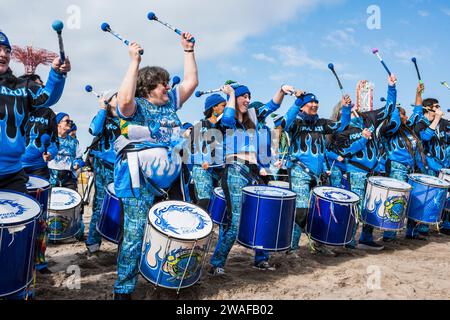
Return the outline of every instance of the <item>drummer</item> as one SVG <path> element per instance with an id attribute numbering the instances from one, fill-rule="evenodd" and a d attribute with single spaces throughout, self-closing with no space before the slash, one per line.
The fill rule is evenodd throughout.
<path id="1" fill-rule="evenodd" d="M 423 117 L 419 120 L 414 129 L 417 136 L 420 137 L 426 156 L 426 160 L 428 169 L 427 174 L 433 176 L 438 176 L 441 169 L 443 169 L 446 162 L 446 134 L 450 124 L 448 120 L 444 119 L 444 112 L 441 110 L 438 99 L 430 98 L 423 101 Z M 429 236 L 429 226 L 421 223 L 418 228 L 419 234 L 423 236 Z M 444 225 L 445 229 L 448 225 Z"/>
<path id="2" fill-rule="evenodd" d="M 388 118 L 395 110 L 397 95 L 396 84 L 397 80 L 394 74 L 388 78 L 388 95 L 387 102 L 385 107 L 374 111 L 362 112 L 358 110 L 352 113 L 351 123 L 347 129 L 338 135 L 337 144 L 340 149 L 341 154 L 346 158 L 347 169 L 351 191 L 355 192 L 360 198 L 360 211 L 362 213 L 365 195 L 366 182 L 369 175 L 374 175 L 379 157 L 377 134 L 376 130 L 382 122 Z M 374 242 L 373 237 L 373 232 L 374 228 L 368 225 L 363 225 L 363 229 L 361 235 L 358 246 L 359 249 L 380 251 L 384 249 L 383 245 Z M 355 226 L 352 243 L 346 246 L 351 249 L 356 248 L 355 236 L 357 227 Z"/>
<path id="3" fill-rule="evenodd" d="M 159 67 L 146 67 L 139 70 L 141 59 L 139 52 L 143 49 L 135 42 L 129 44 L 130 65 L 117 97 L 118 103 L 118 115 L 121 120 L 121 128 L 122 134 L 115 142 L 115 148 L 117 152 L 114 172 L 115 188 L 116 195 L 121 198 L 124 213 L 123 240 L 119 247 L 117 271 L 118 277 L 114 287 L 114 300 L 130 300 L 137 282 L 138 270 L 146 222 L 148 218 L 148 213 L 153 203 L 155 195 L 155 189 L 149 179 L 144 179 L 140 171 L 139 163 L 127 161 L 134 157 L 131 151 L 148 150 L 155 148 L 170 148 L 173 138 L 179 138 L 181 123 L 176 113 L 194 92 L 198 84 L 198 73 L 194 50 L 194 43 L 190 42 L 192 35 L 188 33 L 182 33 L 181 42 L 184 52 L 184 79 L 176 89 L 171 90 L 169 72 Z M 145 129 L 151 130 L 151 134 L 143 135 L 143 139 L 138 142 L 132 141 L 133 136 L 128 135 L 128 129 L 133 126 L 141 126 Z M 168 171 L 159 178 L 170 182 L 178 178 Z M 136 172 L 138 179 L 134 179 Z"/>
<path id="4" fill-rule="evenodd" d="M 383 124 L 380 129 L 380 135 L 382 143 L 385 147 L 387 154 L 387 159 L 386 168 L 388 176 L 397 180 L 407 182 L 409 174 L 420 172 L 425 172 L 425 167 L 426 161 L 424 152 L 420 138 L 415 134 L 413 124 L 418 114 L 422 114 L 422 102 L 420 98 L 421 93 L 424 89 L 424 84 L 419 84 L 416 93 L 416 103 L 420 105 L 415 107 L 413 114 L 409 120 L 403 107 L 397 107 L 394 112 Z M 411 220 L 408 221 L 406 236 L 407 239 L 422 239 L 415 229 L 415 223 Z M 392 242 L 396 237 L 396 232 L 384 232 L 383 238 L 384 242 Z"/>
<path id="5" fill-rule="evenodd" d="M 95 191 L 92 209 L 92 214 L 89 229 L 88 237 L 86 241 L 86 246 L 89 254 L 93 254 L 99 250 L 102 238 L 96 228 L 97 222 L 100 217 L 103 201 L 105 194 L 105 188 L 114 181 L 114 164 L 115 160 L 114 143 L 117 137 L 121 135 L 120 128 L 120 121 L 117 115 L 116 109 L 117 103 L 117 91 L 110 90 L 102 94 L 99 100 L 99 111 L 93 119 L 89 128 L 89 133 L 98 138 L 96 148 L 89 153 L 93 158 L 93 167 L 95 174 Z"/>
<path id="6" fill-rule="evenodd" d="M 2 32 L 0 32 L 0 86 L 3 88 L 0 93 L 0 119 L 5 119 L 7 114 L 9 115 L 26 112 L 19 122 L 15 117 L 10 117 L 5 121 L 6 128 L 0 132 L 0 141 L 2 141 L 2 151 L 0 154 L 0 189 L 9 189 L 24 193 L 27 193 L 26 183 L 28 178 L 23 169 L 21 158 L 25 150 L 26 145 L 25 136 L 25 125 L 31 111 L 51 106 L 57 102 L 62 94 L 65 82 L 66 74 L 71 70 L 69 58 L 63 64 L 58 57 L 53 61 L 48 80 L 45 87 L 41 87 L 33 82 L 21 80 L 15 77 L 9 67 L 11 56 L 11 46 L 7 36 Z"/>
<path id="7" fill-rule="evenodd" d="M 224 269 L 228 255 L 236 239 L 241 211 L 242 188 L 259 180 L 259 175 L 268 175 L 258 159 L 259 134 L 257 130 L 258 126 L 258 117 L 264 119 L 279 108 L 286 94 L 295 90 L 292 86 L 283 86 L 276 93 L 274 97 L 269 103 L 258 109 L 258 115 L 255 109 L 249 109 L 251 94 L 249 88 L 243 85 L 239 85 L 234 89 L 229 81 L 221 90 L 228 96 L 228 104 L 223 113 L 222 124 L 227 130 L 226 147 L 226 167 L 222 179 L 222 186 L 227 203 L 228 211 L 228 224 L 220 229 L 219 238 L 210 261 L 211 265 L 210 274 L 215 275 L 224 275 Z M 268 262 L 269 257 L 267 252 L 262 250 L 256 250 L 254 265 L 257 269 L 268 270 L 275 270 Z"/>
<path id="8" fill-rule="evenodd" d="M 319 118 L 318 114 L 319 102 L 315 94 L 300 92 L 297 99 L 284 118 L 282 124 L 283 128 L 288 132 L 291 140 L 290 152 L 291 162 L 289 170 L 291 189 L 297 194 L 296 203 L 296 221 L 291 249 L 288 253 L 294 253 L 299 249 L 299 245 L 302 229 L 306 226 L 306 221 L 311 188 L 321 183 L 322 177 L 325 168 L 325 135 L 342 130 L 347 126 L 350 120 L 351 106 L 351 100 L 349 96 L 343 97 L 342 103 L 345 107 L 342 110 L 342 119 L 339 121 L 335 121 Z M 325 247 L 315 243 L 315 250 L 324 253 L 331 253 Z"/>
<path id="9" fill-rule="evenodd" d="M 223 169 L 219 166 L 223 164 L 223 142 L 224 132 L 221 125 L 221 118 L 225 107 L 227 103 L 225 99 L 219 94 L 213 94 L 206 99 L 204 107 L 204 114 L 205 118 L 201 120 L 195 125 L 191 134 L 193 162 L 192 176 L 195 187 L 195 193 L 199 206 L 208 211 L 209 202 L 214 189 L 219 186 L 219 182 Z"/>

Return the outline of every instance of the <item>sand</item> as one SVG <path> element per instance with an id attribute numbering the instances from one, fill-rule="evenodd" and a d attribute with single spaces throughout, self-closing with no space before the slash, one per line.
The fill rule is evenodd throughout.
<path id="1" fill-rule="evenodd" d="M 193 300 L 234 300 L 238 299 L 261 300 L 305 300 L 328 299 L 350 300 L 361 299 L 450 299 L 450 237 L 434 231 L 428 241 L 419 241 L 403 240 L 404 234 L 400 233 L 398 242 L 386 244 L 385 251 L 376 253 L 342 248 L 333 249 L 335 256 L 313 253 L 307 248 L 307 238 L 302 235 L 302 242 L 298 257 L 288 256 L 284 253 L 275 253 L 271 255 L 271 262 L 277 266 L 277 271 L 262 271 L 252 268 L 253 252 L 237 244 L 232 249 L 226 267 L 226 275 L 213 277 L 207 273 L 208 264 L 206 263 L 202 278 L 196 285 L 183 290 L 178 294 L 173 290 L 155 287 L 140 275 L 133 299 L 148 300 L 182 299 Z M 104 240 L 100 253 L 89 258 L 84 243 L 73 241 L 64 243 L 49 245 L 47 253 L 51 275 L 37 275 L 36 300 L 68 299 L 73 300 L 107 300 L 113 298 L 113 287 L 116 277 L 117 246 Z M 91 212 L 90 208 L 86 208 L 84 219 L 87 230 Z M 81 276 L 79 283 L 74 280 L 73 270 L 79 270 Z M 214 229 L 213 246 L 217 238 L 218 229 Z M 376 237 L 380 237 L 382 233 L 376 232 Z"/>

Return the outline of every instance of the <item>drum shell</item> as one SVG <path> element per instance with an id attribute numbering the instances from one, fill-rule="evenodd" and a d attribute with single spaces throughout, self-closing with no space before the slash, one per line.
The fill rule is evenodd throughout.
<path id="1" fill-rule="evenodd" d="M 409 179 L 408 183 L 413 187 L 411 194 L 410 204 L 407 211 L 407 217 L 414 221 L 426 224 L 438 224 L 442 219 L 442 214 L 447 201 L 447 189 L 433 186 L 422 183 Z"/>
<path id="2" fill-rule="evenodd" d="M 211 234 L 202 239 L 194 240 L 181 240 L 169 237 L 158 230 L 148 223 L 146 228 L 139 269 L 143 277 L 155 285 L 170 289 L 181 289 L 189 287 L 193 285 L 201 278 L 203 262 L 205 260 L 210 240 Z M 189 271 L 186 272 L 184 280 L 183 277 L 186 265 L 190 266 Z M 194 246 L 195 248 L 192 257 L 189 259 Z"/>
<path id="3" fill-rule="evenodd" d="M 444 169 L 440 171 L 439 178 L 448 182 L 450 182 L 450 172 L 448 169 Z M 447 199 L 446 203 L 445 208 L 446 211 L 450 211 L 450 191 L 447 195 Z"/>
<path id="4" fill-rule="evenodd" d="M 42 209 L 43 215 L 42 213 L 41 219 L 47 220 L 49 199 L 51 192 L 51 186 L 48 186 L 48 187 L 40 189 L 28 189 L 28 194 L 39 202 L 42 208 Z"/>
<path id="5" fill-rule="evenodd" d="M 35 248 L 35 243 L 38 227 L 38 222 L 42 217 L 42 207 L 35 199 L 26 195 L 23 195 L 33 200 L 40 209 L 39 214 L 32 218 L 20 223 L 8 224 L 0 224 L 0 297 L 7 296 L 17 293 L 29 286 L 33 280 Z"/>
<path id="6" fill-rule="evenodd" d="M 352 203 L 334 203 L 330 200 L 321 198 L 312 193 L 310 200 L 310 206 L 307 218 L 306 233 L 310 235 L 311 239 L 323 244 L 333 246 L 343 246 L 352 242 L 353 230 L 357 222 L 356 214 L 358 202 Z"/>
<path id="7" fill-rule="evenodd" d="M 382 230 L 391 231 L 400 231 L 404 228 L 406 215 L 410 197 L 411 190 L 407 189 L 403 190 L 385 187 L 373 184 L 369 179 L 365 197 L 365 201 L 361 215 L 361 220 L 366 224 Z M 393 211 L 395 206 L 395 208 L 398 212 Z"/>
<path id="8" fill-rule="evenodd" d="M 59 241 L 68 239 L 74 237 L 80 230 L 81 219 L 82 219 L 80 212 L 81 207 L 81 203 L 75 207 L 70 209 L 60 210 L 48 210 L 48 221 L 47 221 L 49 233 L 49 240 L 54 241 Z"/>
<path id="9" fill-rule="evenodd" d="M 208 211 L 210 214 L 212 221 L 217 224 L 220 225 L 226 224 L 227 220 L 227 203 L 225 199 L 216 193 L 215 189 L 211 198 L 208 207 Z"/>
<path id="10" fill-rule="evenodd" d="M 283 198 L 269 197 L 252 193 L 247 193 L 244 188 L 242 196 L 242 206 L 237 241 L 244 246 L 253 249 L 259 249 L 269 251 L 284 251 L 290 248 L 291 244 L 295 217 L 295 196 Z"/>
<path id="11" fill-rule="evenodd" d="M 100 216 L 98 222 L 97 220 L 96 228 L 102 237 L 111 242 L 118 244 L 122 236 L 122 230 L 123 208 L 121 200 L 111 193 L 107 186 L 105 188 L 105 196 L 102 205 Z"/>

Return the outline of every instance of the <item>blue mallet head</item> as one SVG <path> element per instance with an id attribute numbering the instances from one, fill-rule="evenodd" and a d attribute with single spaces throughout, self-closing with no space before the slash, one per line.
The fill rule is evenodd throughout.
<path id="1" fill-rule="evenodd" d="M 202 92 L 198 91 L 195 93 L 195 95 L 198 99 L 199 98 L 202 96 Z"/>
<path id="2" fill-rule="evenodd" d="M 386 102 L 387 101 L 386 98 L 382 97 L 380 99 L 381 102 Z"/>
<path id="3" fill-rule="evenodd" d="M 151 20 L 157 20 L 157 18 L 154 12 L 149 12 L 147 16 L 148 19 Z"/>
<path id="4" fill-rule="evenodd" d="M 413 63 L 416 63 L 417 61 L 418 60 L 414 57 L 411 59 Z"/>
<path id="5" fill-rule="evenodd" d="M 101 24 L 101 30 L 103 30 L 105 32 L 109 32 L 111 29 L 109 24 L 105 22 Z"/>
<path id="6" fill-rule="evenodd" d="M 41 137 L 41 144 L 44 146 L 48 146 L 50 144 L 50 140 L 51 140 L 49 135 L 47 134 L 43 134 Z"/>
<path id="7" fill-rule="evenodd" d="M 330 70 L 334 70 L 334 64 L 333 63 L 329 63 L 328 66 L 328 67 Z"/>
<path id="8" fill-rule="evenodd" d="M 63 30 L 64 26 L 63 22 L 59 20 L 55 20 L 52 25 L 52 27 L 55 31 L 59 33 Z"/>
<path id="9" fill-rule="evenodd" d="M 85 89 L 87 93 L 88 91 L 89 93 L 93 91 L 93 87 L 90 85 L 86 85 Z"/>
<path id="10" fill-rule="evenodd" d="M 172 84 L 173 86 L 178 85 L 181 81 L 180 77 L 176 76 L 174 76 L 172 80 Z"/>

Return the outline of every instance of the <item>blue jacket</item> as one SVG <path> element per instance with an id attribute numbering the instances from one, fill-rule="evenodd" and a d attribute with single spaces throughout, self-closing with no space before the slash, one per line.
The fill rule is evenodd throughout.
<path id="1" fill-rule="evenodd" d="M 89 130 L 90 134 L 94 136 L 99 138 L 96 147 L 90 152 L 93 156 L 110 164 L 114 165 L 115 160 L 116 156 L 114 149 L 114 142 L 121 133 L 120 128 L 120 119 L 116 117 L 107 117 L 107 111 L 101 108 L 93 119 L 90 125 Z"/>
<path id="2" fill-rule="evenodd" d="M 22 169 L 22 163 L 21 158 L 25 151 L 26 143 L 26 126 L 30 112 L 37 109 L 49 107 L 57 103 L 62 94 L 65 82 L 65 76 L 57 73 L 51 68 L 47 82 L 45 87 L 41 87 L 33 82 L 17 79 L 10 70 L 6 74 L 0 75 L 0 143 L 2 150 L 0 154 L 0 177 L 18 172 Z"/>

